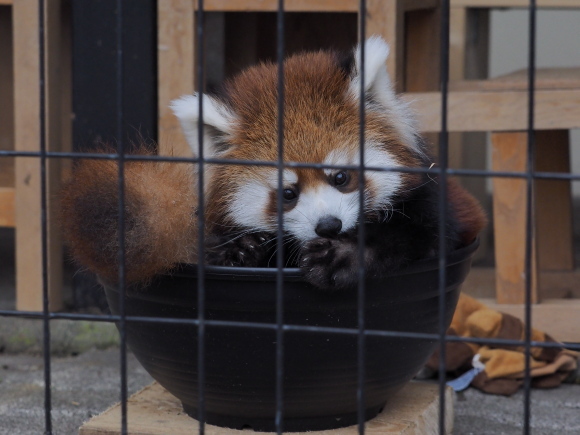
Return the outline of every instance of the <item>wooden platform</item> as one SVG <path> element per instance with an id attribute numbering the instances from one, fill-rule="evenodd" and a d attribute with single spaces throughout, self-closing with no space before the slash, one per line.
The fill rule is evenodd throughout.
<path id="1" fill-rule="evenodd" d="M 382 413 L 366 424 L 365 433 L 380 435 L 396 434 L 415 435 L 438 434 L 439 391 L 438 385 L 429 383 L 411 382 L 388 403 Z M 198 434 L 200 424 L 183 412 L 180 402 L 157 383 L 153 383 L 128 399 L 128 435 L 185 435 Z M 120 405 L 118 404 L 85 423 L 79 430 L 79 435 L 120 435 Z M 448 434 L 452 433 L 454 416 L 453 409 L 454 392 L 448 387 L 446 393 L 446 425 Z M 254 433 L 248 430 L 235 430 L 206 425 L 205 433 L 209 435 L 229 435 Z M 326 431 L 307 432 L 313 435 L 354 435 L 358 433 L 356 426 Z"/>
<path id="2" fill-rule="evenodd" d="M 580 343 L 580 330 L 575 319 L 580 318 L 580 270 L 569 272 L 548 271 L 539 273 L 539 288 L 541 303 L 532 304 L 532 327 L 536 328 L 549 334 L 558 341 Z M 494 268 L 481 268 L 473 267 L 462 287 L 462 291 L 476 298 L 495 310 L 516 316 L 523 321 L 525 317 L 525 304 L 497 304 L 495 298 L 496 285 Z"/>

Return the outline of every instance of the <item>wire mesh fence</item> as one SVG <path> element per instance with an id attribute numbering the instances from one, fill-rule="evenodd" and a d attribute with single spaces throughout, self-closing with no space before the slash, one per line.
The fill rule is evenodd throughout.
<path id="1" fill-rule="evenodd" d="M 531 433 L 530 399 L 531 395 L 530 358 L 532 347 L 559 347 L 560 343 L 532 342 L 531 280 L 526 278 L 525 327 L 524 340 L 469 338 L 447 335 L 445 294 L 446 290 L 448 253 L 444 244 L 439 244 L 438 258 L 439 318 L 438 333 L 432 334 L 369 329 L 365 321 L 365 306 L 366 300 L 364 252 L 365 225 L 358 225 L 358 247 L 357 326 L 344 328 L 292 325 L 284 322 L 285 263 L 282 255 L 276 256 L 276 318 L 274 323 L 241 322 L 208 318 L 206 314 L 206 266 L 202 260 L 197 265 L 197 318 L 190 319 L 127 315 L 126 300 L 125 215 L 126 163 L 137 161 L 150 161 L 197 165 L 199 202 L 198 209 L 198 256 L 203 259 L 206 246 L 206 219 L 204 205 L 206 192 L 205 167 L 209 165 L 268 166 L 277 170 L 276 214 L 277 218 L 276 243 L 280 253 L 284 249 L 284 169 L 350 169 L 358 172 L 359 220 L 364 222 L 365 174 L 370 171 L 387 172 L 427 173 L 439 176 L 439 239 L 445 240 L 447 215 L 446 199 L 448 195 L 446 179 L 450 176 L 519 178 L 526 181 L 527 190 L 525 268 L 527 277 L 531 277 L 533 244 L 533 199 L 534 181 L 539 179 L 580 180 L 580 174 L 535 171 L 534 114 L 534 91 L 536 64 L 536 1 L 529 1 L 528 112 L 527 170 L 523 172 L 502 172 L 483 170 L 451 169 L 448 164 L 449 150 L 448 120 L 449 44 L 449 0 L 441 0 L 441 129 L 438 152 L 439 164 L 433 168 L 411 168 L 372 166 L 365 165 L 366 118 L 365 101 L 365 44 L 360 45 L 361 67 L 359 89 L 359 164 L 355 166 L 310 164 L 284 160 L 285 60 L 285 0 L 277 3 L 277 122 L 278 161 L 254 161 L 205 157 L 204 152 L 204 94 L 198 99 L 199 125 L 197 140 L 200 145 L 196 157 L 138 155 L 128 154 L 123 134 L 124 119 L 122 110 L 117 110 L 117 152 L 101 153 L 54 152 L 46 149 L 46 50 L 45 1 L 38 0 L 38 39 L 40 50 L 38 78 L 40 87 L 40 142 L 37 151 L 0 151 L 0 158 L 13 157 L 40 160 L 41 214 L 38 218 L 41 224 L 43 291 L 43 311 L 0 311 L 0 316 L 43 319 L 43 335 L 45 433 L 52 434 L 51 321 L 57 319 L 86 320 L 117 323 L 121 337 L 119 398 L 121 403 L 120 433 L 127 434 L 127 324 L 139 322 L 146 324 L 189 324 L 197 327 L 198 404 L 197 411 L 201 434 L 205 433 L 206 409 L 206 352 L 208 327 L 227 327 L 269 330 L 275 333 L 276 388 L 274 425 L 277 433 L 284 433 L 285 398 L 284 393 L 286 334 L 297 331 L 312 334 L 337 334 L 357 337 L 357 371 L 358 431 L 365 434 L 366 358 L 365 347 L 370 337 L 394 337 L 412 340 L 434 340 L 439 342 L 439 433 L 446 433 L 446 389 L 445 343 L 463 341 L 482 345 L 523 346 L 525 350 L 524 404 L 523 433 Z M 118 266 L 119 315 L 104 315 L 52 312 L 49 308 L 48 277 L 47 192 L 47 162 L 51 159 L 96 159 L 118 161 Z M 128 53 L 124 50 L 123 31 L 123 0 L 116 0 L 117 71 L 116 107 L 123 108 L 124 58 Z M 206 48 L 205 47 L 204 0 L 195 0 L 197 4 L 197 62 L 197 89 L 204 89 Z M 366 19 L 366 0 L 360 0 L 358 8 L 358 41 L 367 40 Z M 580 345 L 570 345 L 572 349 L 580 350 Z"/>

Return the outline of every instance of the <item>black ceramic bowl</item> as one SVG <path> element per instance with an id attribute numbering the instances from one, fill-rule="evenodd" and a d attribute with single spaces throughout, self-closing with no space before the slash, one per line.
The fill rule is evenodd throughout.
<path id="1" fill-rule="evenodd" d="M 207 423 L 234 428 L 250 427 L 262 431 L 275 431 L 276 391 L 276 331 L 272 328 L 206 325 L 205 340 L 205 412 Z M 284 334 L 284 386 L 283 423 L 284 431 L 323 430 L 351 425 L 357 422 L 357 335 L 332 332 L 287 330 Z M 366 287 L 365 325 L 368 330 L 438 333 L 438 258 L 417 262 L 403 272 L 375 281 L 368 281 Z M 185 411 L 197 418 L 198 394 L 198 332 L 195 324 L 126 322 L 127 343 L 145 369 L 163 386 L 181 400 Z M 276 323 L 276 269 L 208 267 L 206 271 L 206 319 L 271 324 Z M 374 417 L 389 399 L 417 373 L 437 345 L 437 340 L 367 335 L 365 353 L 365 406 L 367 419 Z M 357 329 L 357 291 L 321 292 L 303 281 L 299 269 L 284 269 L 284 324 Z M 195 266 L 184 266 L 179 272 L 158 277 L 145 289 L 128 289 L 126 299 L 126 315 L 186 319 L 197 319 L 197 275 Z M 450 254 L 447 268 L 446 307 L 446 325 L 450 322 L 459 294 L 460 286 L 469 271 L 472 254 L 478 246 L 474 244 Z M 112 312 L 119 314 L 119 294 L 114 286 L 104 286 Z"/>

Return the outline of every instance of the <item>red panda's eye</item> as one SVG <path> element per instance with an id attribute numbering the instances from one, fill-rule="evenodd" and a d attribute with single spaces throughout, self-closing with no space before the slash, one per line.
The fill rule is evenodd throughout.
<path id="1" fill-rule="evenodd" d="M 296 192 L 292 189 L 284 189 L 283 194 L 283 196 L 284 200 L 289 201 L 290 201 L 294 200 L 297 196 Z"/>
<path id="2" fill-rule="evenodd" d="M 338 172 L 334 177 L 334 184 L 337 186 L 341 186 L 345 185 L 348 181 L 348 176 L 346 172 L 344 171 L 340 171 L 342 172 Z"/>

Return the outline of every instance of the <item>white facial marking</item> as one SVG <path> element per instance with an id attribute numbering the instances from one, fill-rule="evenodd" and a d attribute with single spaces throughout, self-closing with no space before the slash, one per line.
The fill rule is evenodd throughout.
<path id="1" fill-rule="evenodd" d="M 393 197 L 400 189 L 402 185 L 401 172 L 367 170 L 365 174 L 367 181 L 367 187 L 373 194 L 371 203 L 367 207 L 374 209 L 380 209 L 391 205 L 391 201 Z M 365 166 L 380 168 L 393 168 L 400 165 L 393 156 L 377 144 L 367 143 L 365 149 Z"/>
<path id="2" fill-rule="evenodd" d="M 367 204 L 367 208 L 380 208 L 389 204 L 392 197 L 400 188 L 402 183 L 400 173 L 387 171 L 375 171 L 369 170 L 365 172 L 365 176 L 368 181 L 366 187 L 372 191 L 373 195 L 372 202 Z M 367 141 L 365 145 L 365 166 L 379 168 L 393 168 L 400 165 L 394 157 L 378 143 L 371 141 Z M 360 159 L 360 155 L 358 150 L 350 151 L 350 155 L 345 149 L 331 151 L 325 159 L 324 163 L 329 165 L 346 166 L 359 165 Z M 336 172 L 336 169 L 324 169 L 327 176 Z"/>
<path id="3" fill-rule="evenodd" d="M 228 211 L 230 216 L 238 225 L 252 229 L 269 230 L 274 230 L 266 220 L 266 209 L 269 203 L 269 197 L 271 189 L 266 183 L 256 180 L 251 180 L 241 185 L 230 201 Z"/>
<path id="4" fill-rule="evenodd" d="M 283 169 L 283 187 L 286 187 L 294 185 L 298 183 L 298 176 L 293 170 L 289 169 Z M 268 176 L 267 174 L 269 184 L 272 189 L 278 189 L 278 170 L 273 168 L 268 170 Z"/>
<path id="5" fill-rule="evenodd" d="M 347 166 L 357 164 L 358 160 L 359 162 L 358 155 L 356 158 L 350 153 L 345 149 L 335 149 L 328 153 L 323 163 L 323 164 L 328 165 L 340 166 L 343 165 Z M 338 171 L 338 169 L 324 169 L 325 176 L 329 176 Z"/>
<path id="6" fill-rule="evenodd" d="M 359 190 L 343 193 L 332 185 L 322 182 L 314 186 L 305 186 L 301 189 L 296 205 L 284 214 L 284 229 L 302 242 L 319 237 L 314 230 L 322 217 L 333 216 L 342 221 L 342 231 L 347 231 L 356 227 L 359 216 Z M 271 193 L 278 188 L 278 171 L 272 167 L 262 178 L 248 181 L 240 186 L 233 196 L 229 206 L 229 215 L 239 225 L 253 230 L 276 231 L 276 223 L 267 212 L 271 199 Z M 378 171 L 366 170 L 366 193 L 365 210 L 375 210 L 389 207 L 393 196 L 401 187 L 402 183 L 400 173 L 387 171 Z M 365 147 L 365 167 L 392 168 L 398 166 L 396 159 L 378 143 L 368 141 Z M 359 165 L 359 155 L 357 151 L 348 151 L 344 149 L 331 151 L 324 160 L 324 164 L 335 165 Z M 283 175 L 284 187 L 295 185 L 299 182 L 296 172 L 286 168 Z M 325 169 L 326 176 L 336 173 L 337 169 Z"/>
<path id="7" fill-rule="evenodd" d="M 265 231 L 276 231 L 276 223 L 267 217 L 266 211 L 271 199 L 271 192 L 276 191 L 278 187 L 278 170 L 274 168 L 268 168 L 260 179 L 251 180 L 241 185 L 235 193 L 230 203 L 228 212 L 233 221 L 240 225 L 251 229 Z M 285 169 L 283 172 L 283 187 L 289 187 L 298 183 L 298 175 L 292 169 Z"/>
<path id="8" fill-rule="evenodd" d="M 284 219 L 285 229 L 301 241 L 307 241 L 317 237 L 315 229 L 320 219 L 326 216 L 334 216 L 342 221 L 342 231 L 353 228 L 356 224 L 358 217 L 358 198 L 359 194 L 357 191 L 344 194 L 330 185 L 321 184 L 313 188 L 302 190 L 296 206 L 286 213 Z"/>

